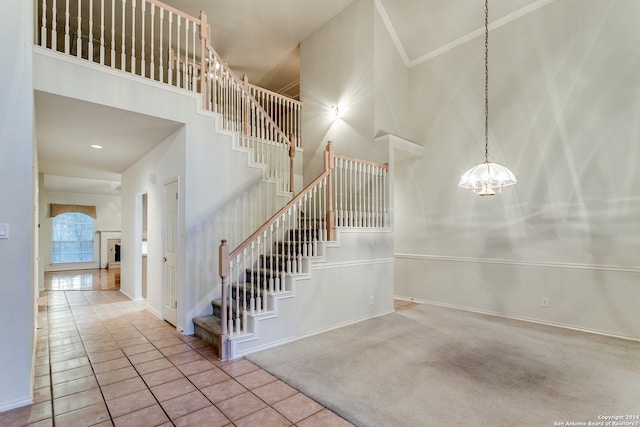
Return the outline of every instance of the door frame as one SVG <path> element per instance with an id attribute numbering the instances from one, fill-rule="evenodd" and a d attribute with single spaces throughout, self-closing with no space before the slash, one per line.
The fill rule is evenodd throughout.
<path id="1" fill-rule="evenodd" d="M 165 243 L 165 232 L 167 223 L 166 206 L 166 193 L 165 188 L 171 183 L 176 182 L 178 195 L 177 212 L 177 224 L 176 271 L 176 300 L 177 304 L 176 311 L 176 329 L 183 330 L 182 314 L 184 310 L 184 299 L 182 269 L 183 261 L 183 248 L 184 248 L 182 219 L 183 215 L 183 191 L 180 176 L 174 176 L 166 179 L 163 183 L 162 192 L 162 227 L 161 231 L 162 247 L 162 256 L 164 257 L 166 252 Z M 163 321 L 167 319 L 165 311 L 166 307 L 166 269 L 162 261 L 162 281 L 161 288 L 162 296 L 161 300 L 162 308 L 161 312 Z"/>

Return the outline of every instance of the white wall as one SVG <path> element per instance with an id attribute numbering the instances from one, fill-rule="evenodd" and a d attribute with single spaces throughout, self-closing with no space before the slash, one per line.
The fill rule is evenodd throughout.
<path id="1" fill-rule="evenodd" d="M 0 412 L 31 403 L 32 399 L 32 365 L 34 353 L 35 321 L 35 279 L 36 273 L 34 239 L 36 203 L 35 143 L 31 48 L 33 32 L 33 2 L 4 2 L 0 22 L 2 33 L 0 44 L 4 66 L 0 67 L 0 91 L 3 95 L 0 99 L 0 181 L 3 185 L 0 207 L 0 223 L 9 224 L 9 239 L 0 239 L 0 247 L 0 321 L 2 325 L 0 355 Z"/>
<path id="2" fill-rule="evenodd" d="M 401 295 L 441 303 L 640 339 L 640 312 L 636 307 L 640 297 L 640 221 L 640 172 L 635 163 L 639 157 L 640 113 L 640 36 L 635 17 L 640 15 L 640 3 L 630 0 L 565 0 L 554 2 L 490 32 L 490 159 L 510 167 L 520 182 L 496 198 L 479 198 L 456 187 L 461 173 L 484 160 L 484 39 L 479 37 L 410 70 L 411 138 L 426 147 L 425 156 L 396 166 L 396 292 Z M 540 307 L 541 296 L 549 299 L 549 308 Z"/>
<path id="3" fill-rule="evenodd" d="M 184 194 L 185 129 L 182 127 L 123 173 L 122 178 L 122 236 L 121 291 L 133 298 L 142 298 L 142 267 L 141 263 L 142 209 L 141 198 L 143 194 L 147 194 L 147 244 L 148 248 L 147 259 L 147 307 L 161 317 L 163 312 L 163 242 L 163 208 L 164 184 L 178 178 L 179 194 Z M 184 201 L 181 197 L 179 205 L 180 212 L 184 212 Z M 182 222 L 180 222 L 179 229 L 180 236 L 184 235 Z M 179 283 L 181 290 L 185 282 L 180 277 Z M 184 249 L 184 239 L 180 238 L 180 247 Z M 184 260 L 180 259 L 178 265 L 182 267 Z"/>
<path id="4" fill-rule="evenodd" d="M 304 132 L 302 140 L 304 151 L 304 180 L 306 184 L 322 173 L 323 153 L 327 141 L 332 140 L 337 153 L 378 162 L 388 162 L 388 147 L 374 142 L 376 136 L 391 134 L 407 137 L 408 131 L 409 86 L 408 81 L 409 72 L 395 46 L 373 2 L 369 0 L 357 0 L 301 43 L 301 99 L 304 103 L 302 118 Z M 330 104 L 338 104 L 340 113 L 338 120 L 332 120 L 329 114 Z"/>
<path id="5" fill-rule="evenodd" d="M 105 67 L 51 53 L 44 49 L 34 48 L 36 90 L 43 91 L 164 119 L 183 124 L 183 129 L 162 143 L 157 152 L 152 152 L 122 174 L 122 233 L 121 290 L 135 299 L 141 297 L 138 234 L 136 228 L 140 219 L 136 212 L 136 205 L 144 192 L 149 192 L 149 235 L 152 228 L 160 230 L 161 224 L 162 194 L 160 189 L 172 175 L 180 179 L 180 231 L 184 257 L 179 262 L 178 294 L 179 298 L 177 326 L 187 334 L 193 333 L 192 317 L 211 313 L 210 300 L 220 294 L 218 271 L 218 244 L 222 238 L 238 242 L 247 237 L 250 232 L 245 227 L 245 216 L 228 209 L 228 205 L 244 199 L 246 191 L 267 194 L 274 190 L 265 188 L 273 185 L 260 182 L 265 173 L 262 167 L 248 167 L 250 156 L 242 150 L 237 150 L 231 133 L 219 130 L 216 115 L 200 110 L 201 101 L 199 95 L 176 89 Z M 147 303 L 150 309 L 160 316 L 162 312 L 162 246 L 152 242 L 149 236 Z M 251 203 L 242 203 L 246 213 L 255 214 Z M 153 173 L 156 177 L 155 187 L 150 187 L 150 177 Z"/>
<path id="6" fill-rule="evenodd" d="M 218 129 L 217 122 L 210 120 L 207 127 L 189 126 L 186 155 L 186 169 L 187 173 L 185 219 L 185 280 L 187 284 L 184 299 L 185 333 L 193 333 L 192 318 L 212 313 L 211 301 L 220 296 L 221 290 L 218 266 L 219 246 L 222 239 L 229 240 L 229 246 L 232 250 L 251 234 L 275 212 L 267 213 L 255 208 L 256 195 L 274 195 L 275 184 L 263 182 L 264 170 L 260 167 L 248 167 L 250 157 L 245 151 L 233 149 L 237 144 L 237 137 Z M 284 204 L 288 199 L 281 196 L 279 203 Z"/>
<path id="7" fill-rule="evenodd" d="M 520 182 L 498 197 L 481 199 L 456 187 L 463 171 L 484 160 L 484 37 L 478 37 L 407 70 L 371 1 L 359 0 L 301 43 L 301 96 L 304 103 L 305 183 L 318 174 L 325 141 L 333 139 L 338 152 L 368 159 L 379 154 L 371 136 L 386 132 L 398 135 L 425 147 L 423 158 L 403 156 L 394 164 L 396 291 L 399 295 L 455 306 L 632 337 L 640 337 L 640 317 L 632 302 L 640 300 L 640 287 L 634 285 L 640 273 L 639 170 L 634 163 L 639 156 L 640 64 L 637 47 L 640 35 L 633 17 L 640 13 L 640 3 L 633 1 L 557 0 L 490 32 L 490 160 L 508 165 L 516 174 Z M 348 99 L 344 117 L 331 123 L 326 115 L 329 104 Z M 540 307 L 541 297 L 549 298 L 549 308 Z"/>
<path id="8" fill-rule="evenodd" d="M 238 357 L 318 333 L 393 312 L 393 236 L 389 230 L 359 229 L 346 229 L 337 231 L 336 242 L 328 243 L 321 248 L 322 256 L 303 264 L 303 268 L 308 274 L 292 275 L 287 278 L 286 288 L 289 292 L 278 294 L 268 300 L 268 305 L 272 307 L 275 313 L 248 319 L 254 323 L 255 335 L 245 338 L 241 336 L 230 341 L 232 359 Z"/>
<path id="9" fill-rule="evenodd" d="M 374 103 L 374 134 L 377 138 L 382 134 L 392 134 L 404 138 L 408 137 L 409 131 L 409 71 L 398 51 L 380 14 L 377 10 L 374 14 L 374 92 L 375 96 Z"/>
<path id="10" fill-rule="evenodd" d="M 121 196 L 52 191 L 48 191 L 41 187 L 39 194 L 40 227 L 38 231 L 39 237 L 39 251 L 40 263 L 46 271 L 65 270 L 79 268 L 100 268 L 100 236 L 97 231 L 121 231 Z M 94 221 L 94 261 L 90 263 L 74 263 L 52 264 L 52 224 L 53 218 L 49 217 L 49 207 L 51 203 L 58 204 L 71 204 L 96 206 L 97 217 Z"/>
<path id="11" fill-rule="evenodd" d="M 328 139 L 334 142 L 337 153 L 363 158 L 372 147 L 374 132 L 374 51 L 373 42 L 374 12 L 373 1 L 356 1 L 333 19 L 301 43 L 301 67 L 300 71 L 301 99 L 304 103 L 302 118 L 304 158 L 303 164 L 305 186 L 322 172 L 324 150 Z M 333 122 L 329 114 L 330 104 L 338 104 L 340 109 L 340 118 Z"/>
<path id="12" fill-rule="evenodd" d="M 276 186 L 262 183 L 262 168 L 248 168 L 249 157 L 245 152 L 233 150 L 233 139 L 231 135 L 216 130 L 216 117 L 210 113 L 185 115 L 186 125 L 122 174 L 123 221 L 123 254 L 133 254 L 133 258 L 123 258 L 121 290 L 135 299 L 142 296 L 140 264 L 131 261 L 141 258 L 140 244 L 136 237 L 141 233 L 140 209 L 139 202 L 142 194 L 148 193 L 148 213 L 147 236 L 148 244 L 147 267 L 147 306 L 161 317 L 163 312 L 163 266 L 161 261 L 163 254 L 163 185 L 171 179 L 178 178 L 180 198 L 180 247 L 184 254 L 178 261 L 178 291 L 179 299 L 177 327 L 187 334 L 193 333 L 192 318 L 211 313 L 210 301 L 220 294 L 218 271 L 218 245 L 223 238 L 233 238 L 229 245 L 237 245 L 254 230 L 244 229 L 245 216 L 251 216 L 246 194 L 253 192 L 252 187 L 266 194 Z M 156 178 L 155 184 L 150 179 L 151 175 Z"/>

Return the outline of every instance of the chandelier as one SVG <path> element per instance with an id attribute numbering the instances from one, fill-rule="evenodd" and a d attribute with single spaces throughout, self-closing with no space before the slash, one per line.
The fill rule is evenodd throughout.
<path id="1" fill-rule="evenodd" d="M 497 163 L 489 162 L 488 151 L 488 129 L 489 119 L 488 84 L 488 0 L 485 0 L 485 161 L 468 170 L 461 178 L 459 182 L 459 187 L 472 190 L 476 195 L 483 196 L 499 195 L 504 187 L 515 184 L 517 181 L 515 175 L 507 168 Z"/>

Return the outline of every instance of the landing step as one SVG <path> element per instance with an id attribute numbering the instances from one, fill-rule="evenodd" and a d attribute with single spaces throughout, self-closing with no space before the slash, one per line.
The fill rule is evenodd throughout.
<path id="1" fill-rule="evenodd" d="M 213 346 L 218 352 L 220 355 L 220 350 L 221 322 L 220 318 L 212 315 L 202 316 L 193 319 L 194 327 L 194 334 Z"/>

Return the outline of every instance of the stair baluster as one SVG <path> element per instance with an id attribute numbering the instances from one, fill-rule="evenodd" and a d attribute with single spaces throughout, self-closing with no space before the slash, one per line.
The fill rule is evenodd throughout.
<path id="1" fill-rule="evenodd" d="M 280 294 L 292 291 L 287 284 L 287 277 L 307 273 L 303 260 L 323 255 L 323 243 L 334 239 L 334 227 L 376 227 L 388 225 L 386 199 L 386 174 L 388 166 L 332 154 L 333 144 L 329 142 L 325 154 L 325 171 L 234 251 L 225 255 L 221 249 L 221 259 L 226 257 L 229 266 L 227 277 L 232 278 L 230 285 L 226 277 L 222 277 L 222 286 L 231 289 L 228 293 L 228 310 L 215 308 L 220 304 L 214 301 L 214 313 L 220 313 L 222 323 L 229 325 L 228 340 L 253 334 L 255 323 L 263 314 L 271 314 L 273 309 L 270 302 Z M 348 211 L 346 220 L 338 215 L 338 223 L 334 211 L 334 206 L 343 207 Z M 226 348 L 226 343 L 222 343 L 220 348 Z M 342 205 L 343 200 L 348 202 L 347 206 Z M 332 192 L 334 182 L 336 191 Z"/>

